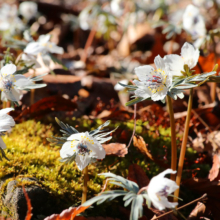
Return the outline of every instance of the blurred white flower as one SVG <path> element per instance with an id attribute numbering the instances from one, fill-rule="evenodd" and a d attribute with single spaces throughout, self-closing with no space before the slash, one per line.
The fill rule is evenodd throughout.
<path id="1" fill-rule="evenodd" d="M 197 48 L 199 48 L 203 42 L 204 39 L 206 35 L 206 29 L 204 19 L 200 13 L 198 8 L 190 4 L 191 5 L 188 5 L 183 15 L 183 28 L 191 35 L 193 40 L 195 41 L 194 44 Z"/>
<path id="2" fill-rule="evenodd" d="M 120 0 L 112 0 L 110 4 L 111 11 L 113 14 L 114 15 L 118 17 L 122 16 L 124 11 L 124 1 Z"/>
<path id="3" fill-rule="evenodd" d="M 20 19 L 18 18 L 17 13 L 17 9 L 16 5 L 10 5 L 5 3 L 1 5 L 0 12 L 0 31 L 9 31 L 10 34 L 15 34 L 13 33 L 17 30 L 21 31 L 22 29 L 23 31 L 24 25 Z"/>
<path id="4" fill-rule="evenodd" d="M 46 86 L 45 84 L 34 84 L 34 82 L 32 82 L 37 80 L 32 80 L 31 78 L 27 78 L 24 76 L 20 74 L 14 74 L 16 71 L 16 66 L 13 64 L 7 64 L 1 68 L 0 73 L 0 88 L 2 92 L 1 93 L 1 99 L 2 101 L 6 101 L 10 100 L 14 102 L 18 102 L 22 97 L 22 90 L 27 90 L 35 88 L 40 88 Z M 38 79 L 39 81 L 38 77 L 34 77 Z"/>
<path id="5" fill-rule="evenodd" d="M 30 1 L 24 1 L 26 2 L 22 2 L 19 6 L 19 11 L 22 16 L 26 19 L 29 20 L 35 17 L 38 11 L 37 3 Z"/>
<path id="6" fill-rule="evenodd" d="M 148 195 L 155 208 L 162 210 L 166 208 L 175 208 L 178 204 L 177 202 L 173 202 L 173 203 L 168 201 L 167 197 L 171 194 L 177 189 L 180 187 L 173 181 L 169 179 L 164 177 L 167 174 L 175 174 L 176 172 L 171 169 L 167 169 L 158 175 L 152 178 L 149 184 L 147 189 Z"/>
<path id="7" fill-rule="evenodd" d="M 192 45 L 186 42 L 185 42 L 181 49 L 181 56 L 175 54 L 171 54 L 164 57 L 164 60 L 166 64 L 166 68 L 171 72 L 173 76 L 180 76 L 182 75 L 181 71 L 184 71 L 184 65 L 186 64 L 191 69 L 196 66 L 197 63 L 199 58 L 199 54 L 200 54 L 199 50 Z"/>
<path id="8" fill-rule="evenodd" d="M 11 108 L 6 108 L 1 110 L 0 111 L 0 135 L 3 132 L 7 131 L 11 129 L 11 127 L 15 125 L 15 122 L 13 118 L 9 115 L 7 113 L 15 109 Z M 6 146 L 1 137 L 0 138 L 0 148 L 5 150 Z"/>
<path id="9" fill-rule="evenodd" d="M 67 138 L 67 142 L 64 143 L 61 150 L 60 151 L 60 155 L 62 158 L 75 157 L 75 160 L 77 165 L 80 170 L 82 170 L 95 159 L 104 159 L 106 155 L 105 151 L 101 144 L 93 137 L 87 132 L 83 133 L 78 133 L 74 134 Z"/>
<path id="10" fill-rule="evenodd" d="M 24 50 L 25 53 L 33 55 L 38 55 L 40 53 L 44 54 L 49 53 L 63 54 L 64 52 L 63 48 L 56 45 L 55 43 L 51 42 L 50 43 L 50 39 L 51 35 L 47 34 L 48 35 L 41 35 L 36 42 L 30 42 L 26 47 Z"/>
<path id="11" fill-rule="evenodd" d="M 37 57 L 36 55 L 28 54 L 23 53 L 21 57 L 24 62 L 25 60 L 25 64 L 28 66 L 32 65 L 33 64 L 35 65 L 32 67 L 36 68 L 40 68 L 41 66 L 39 62 L 37 61 Z"/>
<path id="12" fill-rule="evenodd" d="M 155 59 L 154 62 L 156 66 L 156 71 L 152 66 L 148 65 L 142 66 L 135 68 L 135 72 L 138 77 L 140 81 L 136 80 L 134 80 L 134 82 L 138 88 L 133 92 L 135 92 L 135 96 L 144 98 L 145 99 L 150 98 L 154 101 L 164 100 L 170 87 L 172 83 L 172 76 L 169 71 L 166 70 L 165 63 L 163 59 L 158 55 Z"/>

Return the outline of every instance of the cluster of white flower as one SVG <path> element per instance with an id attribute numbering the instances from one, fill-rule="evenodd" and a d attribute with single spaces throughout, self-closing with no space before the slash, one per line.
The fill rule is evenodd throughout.
<path id="1" fill-rule="evenodd" d="M 199 56 L 199 50 L 194 48 L 191 44 L 185 43 L 181 50 L 181 56 L 172 54 L 166 56 L 162 58 L 158 55 L 154 61 L 156 69 L 149 65 L 142 66 L 135 68 L 135 72 L 139 80 L 135 80 L 133 81 L 137 88 L 136 88 L 134 92 L 136 97 L 139 97 L 144 99 L 151 98 L 154 102 L 159 100 L 163 101 L 171 88 L 172 88 L 172 81 L 173 77 L 183 75 L 181 71 L 184 71 L 184 65 L 188 65 L 191 70 L 197 64 Z M 178 96 L 182 98 L 183 94 L 179 92 Z"/>

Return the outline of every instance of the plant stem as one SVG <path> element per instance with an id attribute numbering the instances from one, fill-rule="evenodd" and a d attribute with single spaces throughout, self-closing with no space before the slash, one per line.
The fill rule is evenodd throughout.
<path id="1" fill-rule="evenodd" d="M 191 114 L 192 105 L 193 101 L 193 89 L 190 89 L 190 93 L 189 97 L 187 113 L 185 125 L 185 129 L 184 131 L 182 144 L 181 149 L 179 161 L 177 174 L 176 183 L 179 187 L 181 186 L 180 185 L 182 174 L 183 167 L 184 163 L 186 148 L 188 136 L 189 130 L 189 126 Z M 178 201 L 179 193 L 180 188 L 179 188 L 174 192 L 174 201 L 176 202 Z"/>
<path id="2" fill-rule="evenodd" d="M 81 204 L 84 204 L 82 203 L 86 202 L 87 196 L 87 184 L 89 179 L 88 172 L 88 166 L 84 169 L 83 173 L 84 171 L 84 183 L 83 187 L 82 200 Z"/>
<path id="3" fill-rule="evenodd" d="M 171 169 L 175 171 L 177 167 L 177 154 L 176 137 L 175 126 L 174 115 L 172 101 L 170 96 L 167 96 L 167 105 L 170 117 L 170 121 L 171 135 Z M 171 175 L 171 180 L 175 181 L 176 175 L 174 174 Z"/>
<path id="4" fill-rule="evenodd" d="M 209 89 L 211 89 L 210 94 L 211 92 L 210 96 L 211 95 L 212 102 L 215 102 L 216 96 L 216 89 L 217 85 L 215 81 L 214 83 L 211 84 L 211 88 Z M 216 45 L 215 40 L 213 35 L 212 37 L 213 43 L 214 57 L 214 67 L 217 62 L 217 57 L 218 57 L 216 49 Z M 217 70 L 215 75 L 218 75 L 218 71 Z"/>
<path id="5" fill-rule="evenodd" d="M 82 61 L 85 63 L 87 59 L 88 52 L 88 48 L 90 47 L 92 43 L 96 33 L 96 29 L 92 29 L 89 34 L 88 38 L 85 45 L 84 52 L 81 58 L 81 62 Z"/>

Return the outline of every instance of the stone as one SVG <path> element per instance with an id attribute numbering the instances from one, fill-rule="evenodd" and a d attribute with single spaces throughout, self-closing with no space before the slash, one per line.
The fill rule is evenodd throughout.
<path id="1" fill-rule="evenodd" d="M 42 216 L 46 216 L 51 214 L 57 210 L 54 209 L 55 205 L 53 202 L 51 196 L 46 190 L 41 187 L 37 185 L 36 186 L 37 182 L 36 179 L 32 178 L 22 178 L 20 179 L 19 179 L 19 183 L 25 181 L 25 189 L 31 202 L 32 210 L 32 219 L 36 218 L 41 215 Z M 24 220 L 26 216 L 27 212 L 27 202 L 22 188 L 20 185 L 22 184 L 17 185 L 18 181 L 16 180 L 11 180 L 7 185 L 5 196 L 3 199 L 3 203 L 5 207 L 9 210 L 12 215 L 12 218 L 16 220 Z"/>

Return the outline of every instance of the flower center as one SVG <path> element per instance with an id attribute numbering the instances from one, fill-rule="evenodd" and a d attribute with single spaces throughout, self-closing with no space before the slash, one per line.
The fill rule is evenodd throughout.
<path id="1" fill-rule="evenodd" d="M 154 70 L 151 74 L 146 77 L 148 77 L 145 83 L 145 84 L 149 89 L 153 93 L 155 93 L 163 90 L 166 84 L 166 80 L 167 76 L 166 77 L 165 71 L 164 71 L 160 69 L 155 69 L 157 70 Z"/>
<path id="2" fill-rule="evenodd" d="M 160 197 L 167 197 L 168 195 L 167 189 L 168 190 L 169 190 L 169 186 L 164 186 L 164 188 L 160 191 L 157 193 L 158 198 L 160 199 Z"/>
<path id="3" fill-rule="evenodd" d="M 79 155 L 85 156 L 87 153 L 89 155 L 91 151 L 89 148 L 88 150 L 88 148 L 85 144 L 80 142 L 81 143 L 78 143 L 76 147 Z"/>
<path id="4" fill-rule="evenodd" d="M 10 91 L 13 87 L 13 82 L 14 84 L 15 80 L 13 77 L 15 76 L 8 76 L 10 77 L 5 78 L 7 77 L 0 77 L 0 83 L 2 92 L 3 90 L 7 90 L 5 91 L 9 90 Z"/>

